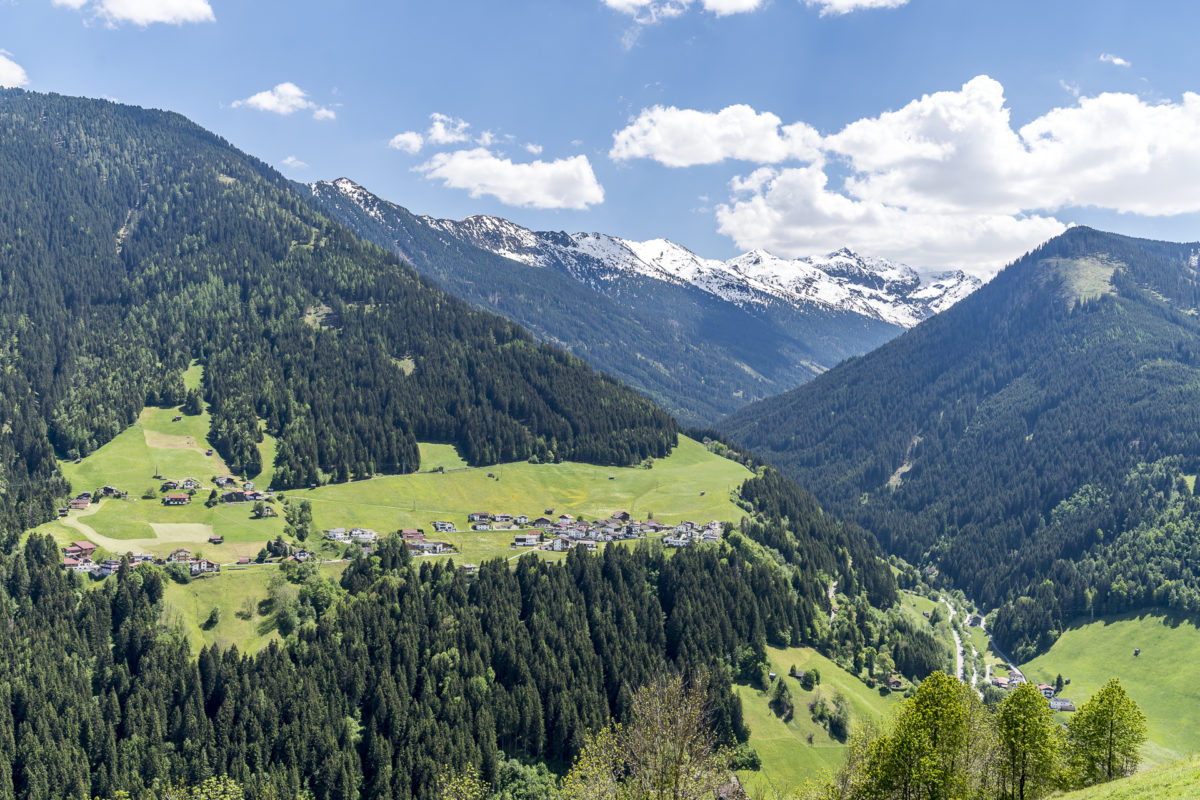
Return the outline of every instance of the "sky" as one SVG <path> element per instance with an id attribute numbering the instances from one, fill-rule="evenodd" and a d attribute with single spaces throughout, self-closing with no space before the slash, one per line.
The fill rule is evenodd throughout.
<path id="1" fill-rule="evenodd" d="M 1200 49 L 1194 46 L 1200 3 L 1093 0 L 391 0 L 0 0 L 0 86 L 94 97 L 179 112 L 300 182 L 349 178 L 416 213 L 459 219 L 476 213 L 502 216 L 535 230 L 597 231 L 636 240 L 665 237 L 709 258 L 727 258 L 757 247 L 790 258 L 846 247 L 928 269 L 958 267 L 985 276 L 1073 224 L 1180 242 L 1200 239 Z"/>

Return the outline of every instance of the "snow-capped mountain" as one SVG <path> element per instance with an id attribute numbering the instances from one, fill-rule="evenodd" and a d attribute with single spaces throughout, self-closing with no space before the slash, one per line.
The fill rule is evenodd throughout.
<path id="1" fill-rule="evenodd" d="M 979 282 L 956 271 L 924 281 L 908 267 L 843 251 L 820 258 L 789 260 L 754 251 L 728 261 L 705 259 L 666 239 L 637 242 L 597 233 L 535 232 L 498 217 L 477 216 L 458 221 L 420 217 L 346 179 L 312 184 L 312 195 L 333 218 L 411 264 L 416 270 L 472 304 L 510 318 L 543 339 L 563 347 L 600 369 L 639 388 L 688 424 L 709 425 L 751 401 L 794 388 L 845 359 L 868 352 L 971 292 Z"/>
<path id="2" fill-rule="evenodd" d="M 796 307 L 821 306 L 908 328 L 963 299 L 983 282 L 957 269 L 922 278 L 913 268 L 882 258 L 864 257 L 845 249 L 820 257 L 784 259 L 758 249 L 726 261 L 706 259 L 664 238 L 638 242 L 598 233 L 569 234 L 531 231 L 507 220 L 488 216 L 474 216 L 458 221 L 421 217 L 429 226 L 475 246 L 531 266 L 559 269 L 594 287 L 634 274 L 672 283 L 689 284 L 738 306 L 783 302 Z"/>

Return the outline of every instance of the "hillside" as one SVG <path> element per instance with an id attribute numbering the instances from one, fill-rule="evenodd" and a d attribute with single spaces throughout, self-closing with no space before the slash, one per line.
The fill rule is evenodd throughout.
<path id="1" fill-rule="evenodd" d="M 676 423 L 653 403 L 497 316 L 473 311 L 397 260 L 326 217 L 311 198 L 266 166 L 177 115 L 96 101 L 5 90 L 0 93 L 0 219 L 0 335 L 6 368 L 0 378 L 0 413 L 8 433 L 0 443 L 0 466 L 7 489 L 0 498 L 0 526 L 8 537 L 53 515 L 56 500 L 67 493 L 53 456 L 75 459 L 93 452 L 134 422 L 145 405 L 207 404 L 212 414 L 208 437 L 229 469 L 253 478 L 265 470 L 278 489 L 419 469 L 418 440 L 451 442 L 475 465 L 532 458 L 623 465 L 666 455 L 675 444 Z M 194 359 L 205 365 L 203 386 L 187 387 L 183 376 Z M 272 440 L 271 463 L 263 463 L 262 443 Z"/>
<path id="2" fill-rule="evenodd" d="M 918 564 L 931 564 L 984 608 L 1000 608 L 991 628 L 1010 655 L 1023 660 L 1050 646 L 1067 621 L 1086 613 L 1113 613 L 1160 604 L 1191 613 L 1200 607 L 1200 581 L 1189 556 L 1200 543 L 1199 508 L 1188 483 L 1200 458 L 1200 286 L 1195 245 L 1152 242 L 1076 227 L 1014 263 L 972 296 L 866 356 L 847 362 L 800 389 L 749 407 L 728 419 L 722 428 L 815 492 L 829 509 L 852 518 L 879 536 L 885 547 Z"/>
<path id="3" fill-rule="evenodd" d="M 344 178 L 312 184 L 311 191 L 330 214 L 366 238 L 395 253 L 425 275 L 476 306 L 499 313 L 646 393 L 686 423 L 707 424 L 751 401 L 798 386 L 834 364 L 878 346 L 921 319 L 950 305 L 979 284 L 960 273 L 922 283 L 908 267 L 842 253 L 820 263 L 786 262 L 760 254 L 729 262 L 709 261 L 665 240 L 637 244 L 599 234 L 535 233 L 505 220 L 478 216 L 459 222 L 420 217 Z"/>
<path id="4" fill-rule="evenodd" d="M 1071 681 L 1061 695 L 1080 703 L 1113 677 L 1119 678 L 1128 693 L 1140 706 L 1147 716 L 1148 742 L 1143 751 L 1147 764 L 1160 765 L 1200 754 L 1200 733 L 1195 724 L 1196 711 L 1200 704 L 1200 668 L 1194 656 L 1200 635 L 1195 622 L 1175 616 L 1150 611 L 1093 621 L 1084 619 L 1073 622 L 1049 651 L 1021 667 L 1030 680 L 1053 683 L 1058 674 Z"/>
<path id="5" fill-rule="evenodd" d="M 1195 800 L 1200 797 L 1200 760 L 1193 759 L 1146 771 L 1127 778 L 1061 795 L 1061 800 L 1142 800 L 1146 798 L 1160 798 L 1174 800 Z"/>

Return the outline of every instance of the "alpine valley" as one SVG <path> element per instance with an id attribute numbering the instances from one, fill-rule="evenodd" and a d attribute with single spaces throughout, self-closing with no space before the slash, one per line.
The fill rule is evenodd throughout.
<path id="1" fill-rule="evenodd" d="M 982 283 L 958 269 L 922 276 L 909 267 L 881 258 L 863 257 L 844 249 L 823 257 L 787 260 L 757 250 L 726 261 L 705 259 L 666 239 L 635 242 L 599 233 L 535 232 L 504 219 L 478 215 L 457 222 L 420 216 L 376 196 L 348 178 L 312 184 L 311 190 L 331 215 L 372 242 L 390 250 L 450 291 L 475 305 L 503 315 L 646 393 L 686 423 L 707 424 L 751 401 L 798 386 L 848 357 L 865 353 L 964 298 Z"/>

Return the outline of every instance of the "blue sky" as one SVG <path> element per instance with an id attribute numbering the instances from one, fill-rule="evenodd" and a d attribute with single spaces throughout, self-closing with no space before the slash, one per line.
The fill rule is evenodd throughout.
<path id="1" fill-rule="evenodd" d="M 457 218 L 476 213 L 501 215 L 534 229 L 595 230 L 635 239 L 667 237 L 709 257 L 726 257 L 757 246 L 788 257 L 848 246 L 926 267 L 961 266 L 986 274 L 1072 223 L 1176 240 L 1200 239 L 1200 96 L 1200 71 L 1192 38 L 1200 13 L 1192 4 L 1045 0 L 475 0 L 365 2 L 320 0 L 0 0 L 0 84 L 176 110 L 302 182 L 347 176 L 415 212 Z"/>

